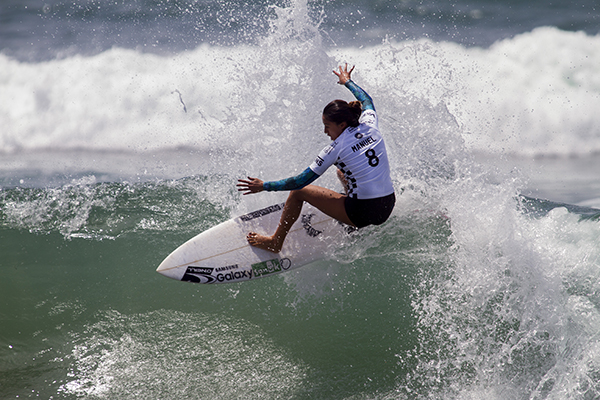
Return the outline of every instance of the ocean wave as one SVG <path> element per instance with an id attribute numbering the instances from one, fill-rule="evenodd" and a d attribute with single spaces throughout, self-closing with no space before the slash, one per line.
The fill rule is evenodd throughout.
<path id="1" fill-rule="evenodd" d="M 468 48 L 452 43 L 426 40 L 397 42 L 362 48 L 325 49 L 313 31 L 310 41 L 286 37 L 266 42 L 269 46 L 201 47 L 169 56 L 161 56 L 128 49 L 114 48 L 93 56 L 75 56 L 35 63 L 22 62 L 0 53 L 0 126 L 0 148 L 2 152 L 26 152 L 43 149 L 76 149 L 144 152 L 187 147 L 198 149 L 240 149 L 256 140 L 267 146 L 278 145 L 286 138 L 318 134 L 319 109 L 331 98 L 340 96 L 330 71 L 337 63 L 350 62 L 357 65 L 356 78 L 374 98 L 384 120 L 399 119 L 416 102 L 429 103 L 429 109 L 423 109 L 401 122 L 419 128 L 419 121 L 432 122 L 446 113 L 457 122 L 456 129 L 470 149 L 498 154 L 509 153 L 523 156 L 550 155 L 587 155 L 600 152 L 600 131 L 597 110 L 600 100 L 600 76 L 597 71 L 600 38 L 580 32 L 567 32 L 548 27 L 500 41 L 488 48 Z M 301 79 L 284 74 L 286 70 L 295 71 Z M 391 134 L 400 127 L 390 121 Z M 312 152 L 323 146 L 315 143 Z M 438 104 L 444 104 L 448 110 L 441 110 Z"/>

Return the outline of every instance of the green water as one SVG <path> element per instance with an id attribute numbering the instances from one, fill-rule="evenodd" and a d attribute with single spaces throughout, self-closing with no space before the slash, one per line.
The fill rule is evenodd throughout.
<path id="1" fill-rule="evenodd" d="M 411 303 L 418 280 L 445 263 L 434 253 L 450 246 L 447 221 L 434 215 L 420 215 L 420 225 L 398 217 L 386 226 L 361 234 L 337 256 L 280 276 L 239 284 L 208 286 L 172 281 L 154 272 L 161 260 L 197 229 L 227 219 L 227 208 L 204 201 L 188 204 L 181 199 L 194 180 L 129 185 L 109 183 L 83 184 L 55 189 L 13 189 L 4 191 L 4 209 L 19 210 L 31 226 L 18 228 L 6 212 L 0 233 L 1 275 L 0 279 L 2 327 L 0 337 L 0 383 L 4 397 L 85 398 L 216 398 L 352 398 L 393 391 L 418 362 L 409 359 L 419 345 Z M 56 202 L 59 197 L 68 205 L 43 215 L 43 204 Z M 176 218 L 191 206 L 196 211 L 193 217 Z"/>

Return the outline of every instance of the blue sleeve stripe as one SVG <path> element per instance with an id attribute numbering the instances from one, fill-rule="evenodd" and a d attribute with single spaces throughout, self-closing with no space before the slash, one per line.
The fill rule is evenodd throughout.
<path id="1" fill-rule="evenodd" d="M 295 190 L 300 189 L 308 185 L 317 179 L 320 176 L 314 172 L 309 168 L 308 168 L 300 174 L 296 176 L 276 181 L 264 182 L 263 184 L 264 190 L 269 191 L 282 191 Z"/>
<path id="2" fill-rule="evenodd" d="M 374 105 L 371 97 L 361 88 L 355 83 L 351 79 L 344 84 L 350 90 L 357 100 L 361 102 L 364 111 L 365 110 L 369 109 L 375 111 Z"/>

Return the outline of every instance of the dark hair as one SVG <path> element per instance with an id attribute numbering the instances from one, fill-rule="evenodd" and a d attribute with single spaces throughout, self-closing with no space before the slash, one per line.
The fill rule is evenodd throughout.
<path id="1" fill-rule="evenodd" d="M 349 103 L 343 100 L 333 100 L 323 109 L 323 117 L 329 121 L 339 124 L 345 121 L 350 126 L 355 127 L 359 125 L 359 118 L 362 111 L 362 107 L 360 101 L 353 101 Z"/>

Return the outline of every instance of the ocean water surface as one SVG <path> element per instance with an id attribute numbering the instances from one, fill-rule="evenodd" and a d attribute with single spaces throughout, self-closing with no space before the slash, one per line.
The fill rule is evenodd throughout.
<path id="1" fill-rule="evenodd" d="M 0 398 L 93 399 L 600 399 L 600 113 L 600 13 L 594 1 L 353 1 L 7 0 L 0 5 Z M 365 229 L 330 251 L 328 258 L 291 272 L 249 283 L 212 286 L 171 281 L 154 272 L 161 260 L 190 237 L 232 217 L 285 199 L 285 192 L 240 197 L 235 180 L 249 175 L 272 181 L 301 172 L 327 143 L 320 118 L 323 106 L 334 98 L 352 99 L 330 71 L 343 62 L 357 66 L 352 78 L 373 97 L 390 157 L 398 203 L 389 222 Z M 335 173 L 328 171 L 317 184 L 337 189 Z"/>

